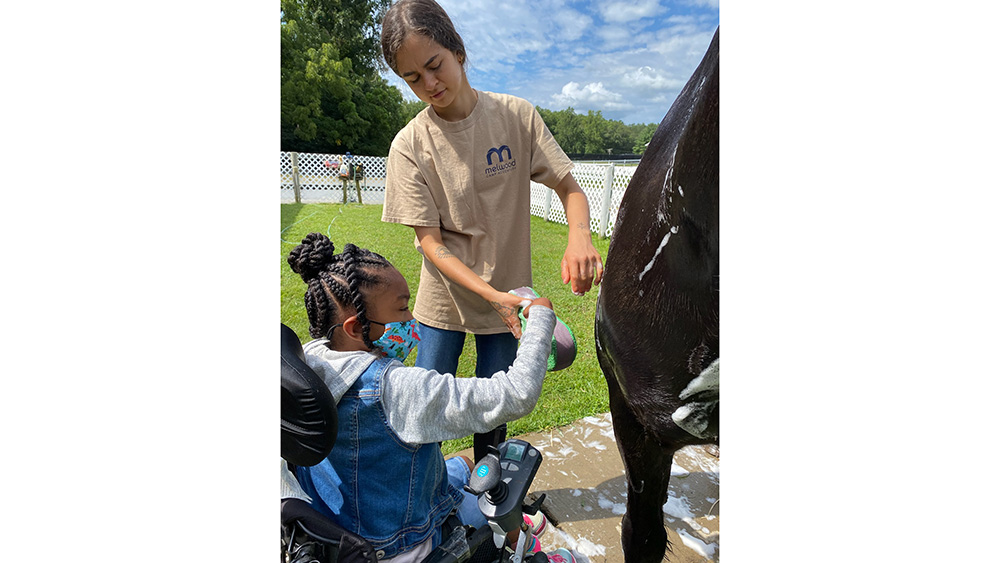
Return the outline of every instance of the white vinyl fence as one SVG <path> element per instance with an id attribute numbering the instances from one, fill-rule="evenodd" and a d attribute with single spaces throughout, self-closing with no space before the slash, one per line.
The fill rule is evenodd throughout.
<path id="1" fill-rule="evenodd" d="M 347 179 L 340 178 L 336 164 L 343 161 L 345 155 L 281 152 L 281 203 L 358 203 L 369 204 L 382 204 L 384 200 L 386 157 L 352 155 L 352 159 L 357 168 L 355 176 Z M 571 173 L 588 197 L 591 213 L 591 230 L 603 237 L 609 237 L 613 229 L 622 197 L 637 167 L 632 165 L 576 163 Z M 531 214 L 555 222 L 567 224 L 565 212 L 558 196 L 544 185 L 531 182 Z"/>

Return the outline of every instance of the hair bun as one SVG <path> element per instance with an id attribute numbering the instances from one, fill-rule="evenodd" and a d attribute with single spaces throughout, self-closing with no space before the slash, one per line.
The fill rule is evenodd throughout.
<path id="1" fill-rule="evenodd" d="M 303 281 L 307 282 L 316 277 L 321 272 L 326 270 L 333 261 L 335 247 L 328 237 L 319 233 L 310 233 L 303 239 L 301 244 L 292 250 L 287 259 L 291 269 L 302 277 Z"/>

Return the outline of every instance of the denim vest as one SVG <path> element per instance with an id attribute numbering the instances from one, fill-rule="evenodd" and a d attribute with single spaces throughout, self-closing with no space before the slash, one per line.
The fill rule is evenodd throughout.
<path id="1" fill-rule="evenodd" d="M 440 543 L 440 527 L 448 515 L 461 503 L 463 493 L 448 483 L 444 459 L 438 444 L 411 445 L 401 440 L 390 427 L 382 403 L 382 388 L 386 370 L 394 359 L 380 358 L 371 364 L 339 401 L 337 441 L 329 457 L 313 467 L 298 467 L 296 473 L 304 489 L 314 500 L 314 508 L 330 517 L 342 527 L 367 539 L 377 551 L 378 559 L 393 557 L 420 544 L 434 534 L 433 545 Z"/>

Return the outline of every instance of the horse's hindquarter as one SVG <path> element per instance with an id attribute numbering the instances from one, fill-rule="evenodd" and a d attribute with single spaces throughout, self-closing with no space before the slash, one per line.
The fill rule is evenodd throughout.
<path id="1" fill-rule="evenodd" d="M 677 428 L 669 416 L 684 402 L 678 397 L 688 384 L 718 356 L 718 294 L 705 287 L 693 288 L 661 277 L 657 283 L 645 283 L 637 278 L 646 264 L 638 252 L 632 256 L 639 267 L 618 270 L 624 274 L 631 269 L 635 275 L 630 281 L 605 278 L 598 303 L 595 333 L 599 356 L 609 384 L 619 387 L 630 409 L 650 433 L 665 441 L 675 438 Z M 670 258 L 661 256 L 663 269 L 670 272 Z"/>

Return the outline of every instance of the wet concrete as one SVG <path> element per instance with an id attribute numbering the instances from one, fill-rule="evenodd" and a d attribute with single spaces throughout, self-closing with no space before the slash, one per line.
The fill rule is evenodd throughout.
<path id="1" fill-rule="evenodd" d="M 545 552 L 564 547 L 571 550 L 579 563 L 625 563 L 620 540 L 622 516 L 625 512 L 626 488 L 624 467 L 615 442 L 610 413 L 582 419 L 573 424 L 541 433 L 516 436 L 530 443 L 542 453 L 543 459 L 527 500 L 534 501 L 542 492 L 547 496 L 541 508 L 552 524 L 539 538 Z M 702 445 L 681 449 L 674 457 L 669 488 L 669 498 L 663 509 L 663 518 L 672 547 L 665 560 L 674 563 L 699 563 L 719 560 L 719 458 Z M 459 453 L 472 457 L 471 449 Z"/>

